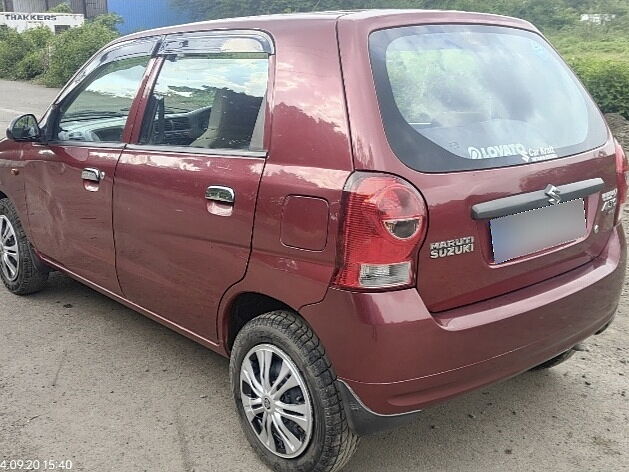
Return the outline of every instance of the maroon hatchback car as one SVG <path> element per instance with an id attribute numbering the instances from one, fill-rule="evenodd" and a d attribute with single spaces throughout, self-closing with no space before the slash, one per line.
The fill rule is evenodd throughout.
<path id="1" fill-rule="evenodd" d="M 3 283 L 14 294 L 26 295 L 42 288 L 51 270 L 58 270 L 229 358 L 234 398 L 245 435 L 266 464 L 278 471 L 335 471 L 349 461 L 361 435 L 405 422 L 427 406 L 533 368 L 554 366 L 570 357 L 574 345 L 606 328 L 614 316 L 623 283 L 627 247 L 620 220 L 627 190 L 627 161 L 590 96 L 551 46 L 530 23 L 512 18 L 474 13 L 397 10 L 285 15 L 199 23 L 129 35 L 105 47 L 78 72 L 40 121 L 30 114 L 16 119 L 0 145 L 0 264 Z"/>

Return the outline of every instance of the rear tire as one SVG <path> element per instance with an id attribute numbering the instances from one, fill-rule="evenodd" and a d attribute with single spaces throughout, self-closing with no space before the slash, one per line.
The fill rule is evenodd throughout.
<path id="1" fill-rule="evenodd" d="M 539 365 L 531 369 L 532 371 L 538 370 L 542 370 L 552 368 L 556 366 L 565 362 L 573 356 L 575 352 L 573 349 L 567 351 Z"/>
<path id="2" fill-rule="evenodd" d="M 319 340 L 304 320 L 289 311 L 276 311 L 256 317 L 241 329 L 234 343 L 230 364 L 230 376 L 233 394 L 243 431 L 254 450 L 269 467 L 278 472 L 332 472 L 340 470 L 348 461 L 357 448 L 359 438 L 349 427 L 340 395 L 336 385 L 336 377 Z M 292 386 L 282 393 L 284 386 Z M 275 391 L 279 392 L 279 397 L 274 396 Z M 245 401 L 248 405 L 245 413 Z M 296 420 L 288 418 L 285 413 Z"/>
<path id="3" fill-rule="evenodd" d="M 40 291 L 45 285 L 49 275 L 49 271 L 45 269 L 34 253 L 33 249 L 27 238 L 15 208 L 11 201 L 3 198 L 0 202 L 0 277 L 6 288 L 11 292 L 17 295 L 28 295 Z"/>

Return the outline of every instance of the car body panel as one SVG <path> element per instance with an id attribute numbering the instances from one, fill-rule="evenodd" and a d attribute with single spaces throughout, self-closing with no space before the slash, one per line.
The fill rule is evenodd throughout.
<path id="1" fill-rule="evenodd" d="M 446 312 L 436 317 L 429 311 L 414 288 L 391 293 L 354 293 L 332 288 L 321 303 L 305 307 L 300 311 L 326 345 L 326 351 L 339 377 L 349 385 L 368 408 L 380 414 L 397 414 L 420 409 L 437 402 L 524 371 L 560 354 L 595 333 L 610 321 L 615 312 L 624 281 L 626 258 L 626 245 L 622 227 L 616 227 L 606 248 L 598 257 L 576 269 L 543 282 L 489 300 Z"/>
<path id="2" fill-rule="evenodd" d="M 16 207 L 18 214 L 23 216 L 23 226 L 30 239 L 30 230 L 27 217 L 26 196 L 23 173 L 24 163 L 23 158 L 25 150 L 30 147 L 30 143 L 18 143 L 5 139 L 0 141 L 0 193 L 3 194 L 13 202 Z"/>
<path id="3" fill-rule="evenodd" d="M 145 150 L 139 147 L 123 152 L 116 173 L 116 189 L 114 201 L 114 226 L 118 277 L 125 297 L 137 304 L 170 320 L 206 338 L 216 341 L 215 325 L 211 321 L 223 293 L 244 276 L 250 251 L 251 238 L 258 187 L 265 159 L 253 157 L 227 157 L 193 153 L 185 154 L 167 151 Z M 212 185 L 228 186 L 235 191 L 236 198 L 232 213 L 228 216 L 213 214 L 208 207 L 210 203 L 205 197 L 206 189 Z"/>
<path id="4" fill-rule="evenodd" d="M 243 280 L 229 289 L 222 300 L 218 318 L 219 339 L 228 339 L 227 326 L 232 302 L 242 293 L 251 292 L 260 293 L 277 299 L 296 310 L 309 303 L 317 302 L 324 297 L 335 270 L 342 190 L 353 169 L 343 84 L 336 40 L 336 22 L 324 15 L 306 15 L 307 20 L 291 22 L 280 16 L 265 26 L 276 42 L 274 90 L 269 99 L 271 118 L 269 150 L 257 204 L 252 251 L 247 273 Z M 324 199 L 329 205 L 326 245 L 322 250 L 308 250 L 284 245 L 281 240 L 281 231 L 297 233 L 310 231 L 309 215 L 304 213 L 302 221 L 291 219 L 282 227 L 282 218 L 285 200 L 290 194 Z M 316 88 L 307 86 L 312 80 L 316 83 Z"/>
<path id="5" fill-rule="evenodd" d="M 509 167 L 448 173 L 422 173 L 407 167 L 391 150 L 381 120 L 372 118 L 379 110 L 366 39 L 372 31 L 406 25 L 443 23 L 488 24 L 538 31 L 526 21 L 477 14 L 407 13 L 390 13 L 383 16 L 366 13 L 339 18 L 339 41 L 345 80 L 352 87 L 347 87 L 347 101 L 352 130 L 354 160 L 356 169 L 385 171 L 405 178 L 421 192 L 428 207 L 428 232 L 419 254 L 417 287 L 430 312 L 440 312 L 494 297 L 550 278 L 580 266 L 600 254 L 608 239 L 614 223 L 612 214 L 599 212 L 602 206 L 601 193 L 612 190 L 616 187 L 615 152 L 611 134 L 604 146 L 575 156 Z M 492 260 L 491 237 L 488 220 L 473 220 L 471 209 L 473 205 L 516 194 L 542 190 L 550 184 L 557 186 L 590 178 L 602 178 L 605 182 L 604 190 L 588 197 L 586 202 L 587 233 L 585 238 L 501 264 L 494 264 Z M 431 258 L 431 244 L 473 237 L 473 251 L 453 257 Z"/>
<path id="6" fill-rule="evenodd" d="M 95 147 L 53 144 L 46 146 L 32 143 L 24 155 L 24 175 L 26 190 L 31 241 L 40 253 L 115 293 L 120 294 L 116 273 L 111 210 L 115 169 L 121 152 L 121 147 Z M 95 168 L 104 173 L 104 177 L 99 184 L 83 180 L 81 174 L 84 168 Z"/>

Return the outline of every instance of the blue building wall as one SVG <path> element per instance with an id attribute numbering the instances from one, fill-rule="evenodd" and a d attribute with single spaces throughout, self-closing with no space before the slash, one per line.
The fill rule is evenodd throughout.
<path id="1" fill-rule="evenodd" d="M 108 0 L 108 8 L 109 12 L 118 14 L 123 17 L 124 23 L 119 26 L 119 30 L 122 34 L 126 34 L 143 30 L 165 26 L 173 25 L 195 21 L 199 21 L 204 20 L 193 12 L 187 11 L 173 7 L 170 0 Z"/>

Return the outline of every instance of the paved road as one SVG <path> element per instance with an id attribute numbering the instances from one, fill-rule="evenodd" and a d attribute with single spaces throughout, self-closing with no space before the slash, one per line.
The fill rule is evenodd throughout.
<path id="1" fill-rule="evenodd" d="M 249 448 L 239 428 L 228 389 L 228 361 L 62 275 L 53 276 L 46 291 L 27 298 L 13 297 L 0 288 L 0 458 L 72 459 L 75 470 L 90 472 L 126 471 L 177 472 L 265 471 Z M 626 292 L 616 323 L 603 335 L 589 340 L 590 352 L 581 352 L 568 363 L 548 372 L 529 373 L 425 411 L 419 420 L 399 430 L 366 438 L 346 472 L 419 471 L 626 471 L 629 460 L 629 405 L 627 401 L 629 345 L 629 298 Z M 37 87 L 0 82 L 0 120 L 6 120 L 4 110 L 41 111 L 55 92 Z"/>
<path id="2" fill-rule="evenodd" d="M 42 87 L 28 83 L 14 82 L 0 80 L 0 134 L 4 138 L 4 131 L 13 119 L 20 115 L 28 113 L 33 113 L 39 118 L 46 110 L 49 105 L 54 99 L 58 93 L 58 89 L 51 89 Z"/>

